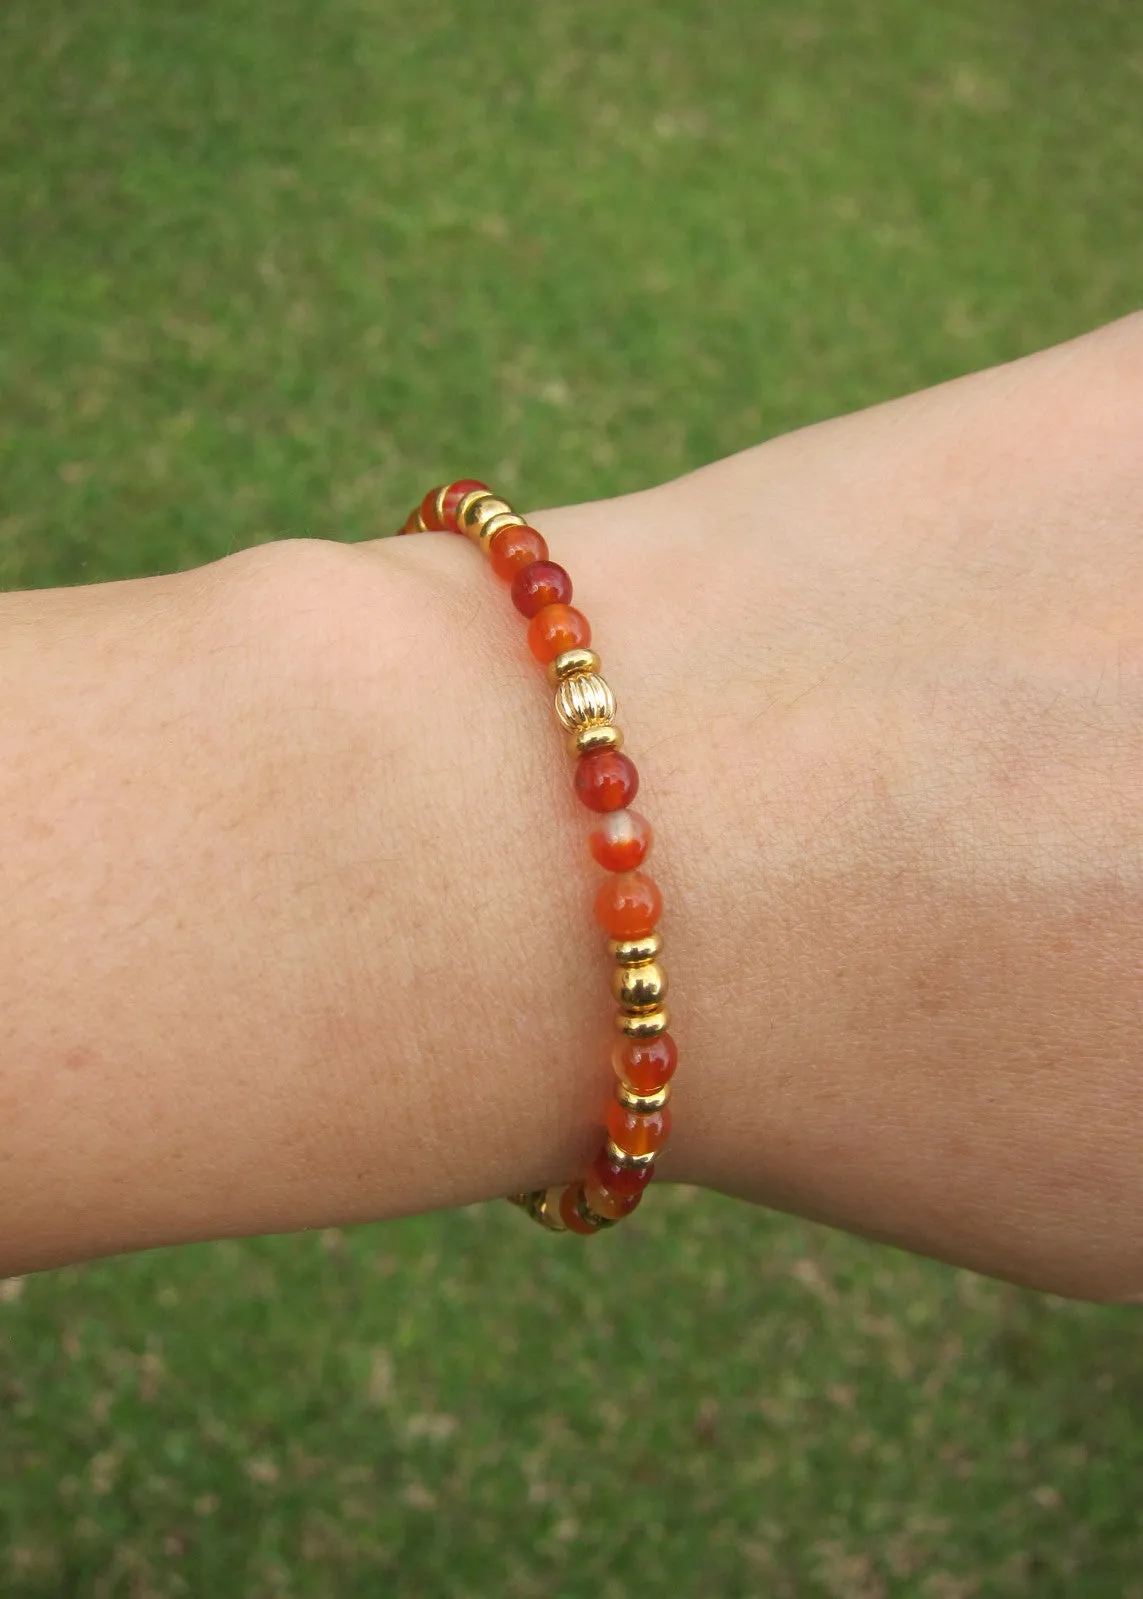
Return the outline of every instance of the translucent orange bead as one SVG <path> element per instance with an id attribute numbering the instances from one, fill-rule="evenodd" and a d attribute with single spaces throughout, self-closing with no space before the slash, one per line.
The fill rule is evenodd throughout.
<path id="1" fill-rule="evenodd" d="M 581 1218 L 576 1209 L 576 1205 L 583 1190 L 581 1183 L 572 1183 L 566 1187 L 561 1197 L 559 1208 L 561 1218 L 569 1230 L 584 1235 L 590 1235 L 598 1232 L 599 1228 Z"/>
<path id="2" fill-rule="evenodd" d="M 432 488 L 424 497 L 420 506 L 420 511 L 426 530 L 437 531 L 444 530 L 437 517 L 435 503 L 439 488 Z"/>
<path id="3" fill-rule="evenodd" d="M 657 1111 L 642 1113 L 630 1110 L 615 1099 L 608 1105 L 606 1119 L 609 1135 L 618 1148 L 631 1155 L 643 1155 L 659 1151 L 669 1138 L 671 1126 L 670 1107 L 666 1106 Z"/>
<path id="4" fill-rule="evenodd" d="M 527 637 L 530 650 L 539 662 L 546 664 L 565 651 L 589 645 L 591 640 L 590 624 L 585 616 L 572 605 L 557 603 L 544 606 L 533 618 L 528 626 Z"/>
<path id="5" fill-rule="evenodd" d="M 661 915 L 662 899 L 658 886 L 647 874 L 637 871 L 617 875 L 604 880 L 595 897 L 594 912 L 596 921 L 613 939 L 626 940 L 643 937 L 654 929 Z"/>
<path id="6" fill-rule="evenodd" d="M 651 826 L 641 814 L 626 808 L 609 811 L 593 826 L 588 835 L 589 848 L 594 859 L 609 871 L 620 872 L 633 870 L 641 864 L 650 846 L 652 835 Z"/>
<path id="7" fill-rule="evenodd" d="M 587 1205 L 596 1214 L 610 1220 L 621 1220 L 637 1208 L 642 1198 L 642 1188 L 632 1193 L 623 1193 L 606 1186 L 596 1167 L 592 1165 L 583 1179 L 583 1184 Z"/>
<path id="8" fill-rule="evenodd" d="M 518 570 L 536 561 L 547 560 L 549 553 L 546 541 L 539 531 L 526 525 L 505 527 L 492 537 L 489 548 L 489 560 L 496 575 L 504 581 L 511 582 Z"/>
<path id="9" fill-rule="evenodd" d="M 606 1143 L 598 1153 L 589 1172 L 589 1179 L 597 1179 L 602 1187 L 615 1194 L 622 1196 L 640 1196 L 653 1177 L 655 1168 L 653 1163 L 640 1167 L 631 1167 L 620 1165 L 608 1153 Z"/>
<path id="10" fill-rule="evenodd" d="M 639 1094 L 653 1094 L 670 1080 L 677 1068 L 677 1047 L 669 1032 L 647 1039 L 619 1038 L 612 1048 L 612 1063 L 617 1076 L 629 1083 Z"/>

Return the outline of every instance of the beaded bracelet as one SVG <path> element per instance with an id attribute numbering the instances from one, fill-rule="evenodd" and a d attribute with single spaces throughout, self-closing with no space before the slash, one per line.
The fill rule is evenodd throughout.
<path id="1" fill-rule="evenodd" d="M 488 557 L 496 575 L 511 586 L 512 603 L 529 621 L 527 643 L 555 689 L 555 710 L 575 759 L 574 792 L 599 818 L 587 837 L 592 856 L 609 874 L 595 895 L 594 916 L 609 937 L 608 948 L 616 963 L 611 985 L 618 1007 L 612 1062 L 618 1081 L 606 1114 L 607 1138 L 583 1179 L 506 1197 L 545 1228 L 588 1235 L 613 1225 L 636 1209 L 670 1133 L 669 1082 L 677 1065 L 677 1049 L 668 1029 L 667 976 L 658 960 L 663 940 L 655 928 L 661 914 L 661 894 L 654 880 L 639 869 L 651 847 L 652 829 L 644 817 L 628 808 L 638 789 L 638 772 L 622 749 L 623 735 L 614 724 L 615 696 L 601 674 L 587 618 L 571 605 L 572 583 L 566 569 L 550 560 L 546 539 L 481 481 L 462 480 L 431 490 L 398 532 L 444 531 L 467 535 Z"/>

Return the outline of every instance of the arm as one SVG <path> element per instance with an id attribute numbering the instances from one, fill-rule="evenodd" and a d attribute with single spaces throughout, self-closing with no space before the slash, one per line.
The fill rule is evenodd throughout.
<path id="1" fill-rule="evenodd" d="M 1143 749 L 1138 644 L 1143 603 L 1143 493 L 1137 447 L 1143 400 L 1143 334 L 1133 321 L 1024 362 L 779 440 L 642 496 L 536 515 L 591 620 L 653 823 L 679 1059 L 673 1142 L 661 1175 L 791 1209 L 1014 1279 L 1095 1298 L 1143 1293 L 1143 1096 L 1137 1064 L 1143 1004 Z M 507 597 L 473 548 L 442 534 L 352 548 L 298 543 L 260 549 L 182 576 L 4 599 L 0 607 L 0 813 L 6 845 L 0 952 L 0 1271 L 165 1242 L 391 1216 L 494 1196 L 574 1175 L 591 1157 L 610 1080 L 606 953 L 589 915 L 594 869 L 547 694 Z"/>

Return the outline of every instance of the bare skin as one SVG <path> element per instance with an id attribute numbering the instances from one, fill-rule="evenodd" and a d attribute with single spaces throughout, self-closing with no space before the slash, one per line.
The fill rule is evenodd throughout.
<path id="1" fill-rule="evenodd" d="M 1034 1286 L 1098 1300 L 1143 1297 L 1143 629 L 1143 318 L 1026 360 L 767 444 L 642 495 L 534 514 L 592 622 L 652 822 L 679 1063 L 673 1140 L 660 1179 L 702 1184 Z M 611 1081 L 608 960 L 589 908 L 597 878 L 547 690 L 504 589 L 467 540 L 426 535 L 356 547 L 300 542 L 262 548 L 177 577 L 0 598 L 0 814 L 5 842 L 0 936 L 0 1273 L 157 1244 L 409 1214 L 573 1177 L 593 1154 Z"/>

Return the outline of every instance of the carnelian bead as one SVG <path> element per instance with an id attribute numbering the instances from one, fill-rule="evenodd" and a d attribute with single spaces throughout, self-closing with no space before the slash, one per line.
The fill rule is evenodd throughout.
<path id="1" fill-rule="evenodd" d="M 496 575 L 506 582 L 511 582 L 519 569 L 537 561 L 547 560 L 549 552 L 546 540 L 537 530 L 525 525 L 505 527 L 492 537 L 489 549 L 489 560 Z"/>
<path id="2" fill-rule="evenodd" d="M 577 759 L 574 775 L 574 785 L 577 796 L 590 809 L 601 812 L 616 811 L 628 805 L 637 793 L 639 784 L 638 772 L 632 760 L 620 750 L 603 749 L 587 753 Z"/>
<path id="3" fill-rule="evenodd" d="M 631 1194 L 620 1193 L 604 1184 L 596 1168 L 591 1166 L 583 1179 L 583 1185 L 587 1206 L 597 1215 L 609 1220 L 618 1221 L 630 1214 L 638 1207 L 642 1197 L 642 1190 Z"/>
<path id="4" fill-rule="evenodd" d="M 641 814 L 622 807 L 606 814 L 591 828 L 588 836 L 589 848 L 594 859 L 603 867 L 614 872 L 630 871 L 638 867 L 644 859 L 652 841 L 652 827 Z"/>
<path id="5" fill-rule="evenodd" d="M 533 616 L 528 628 L 527 638 L 530 650 L 541 664 L 546 664 L 565 651 L 575 648 L 589 646 L 591 639 L 591 627 L 586 617 L 573 606 L 557 603 L 546 605 Z"/>
<path id="6" fill-rule="evenodd" d="M 442 518 L 446 531 L 459 532 L 455 518 L 460 501 L 468 494 L 476 491 L 491 492 L 487 485 L 478 480 L 458 480 L 448 486 L 442 498 Z"/>
<path id="7" fill-rule="evenodd" d="M 612 1063 L 617 1076 L 628 1083 L 637 1093 L 654 1094 L 669 1081 L 677 1068 L 677 1047 L 669 1032 L 647 1039 L 619 1038 L 612 1048 Z"/>
<path id="8" fill-rule="evenodd" d="M 570 603 L 573 591 L 571 578 L 563 567 L 551 561 L 535 561 L 517 571 L 512 581 L 511 596 L 514 605 L 524 616 L 532 618 L 545 606 Z"/>
<path id="9" fill-rule="evenodd" d="M 426 530 L 437 531 L 444 530 L 437 518 L 435 506 L 436 497 L 439 491 L 439 487 L 434 487 L 424 497 L 419 508 Z"/>
<path id="10" fill-rule="evenodd" d="M 587 1222 L 577 1213 L 576 1206 L 578 1196 L 582 1191 L 582 1184 L 573 1182 L 565 1188 L 560 1200 L 559 1208 L 561 1220 L 571 1231 L 584 1235 L 590 1235 L 599 1231 L 598 1227 Z"/>
<path id="11" fill-rule="evenodd" d="M 607 878 L 600 886 L 594 901 L 594 919 L 615 940 L 627 940 L 643 937 L 652 931 L 660 918 L 662 906 L 661 892 L 653 879 L 641 872 L 631 872 Z"/>
<path id="12" fill-rule="evenodd" d="M 610 1157 L 605 1144 L 592 1163 L 591 1172 L 597 1176 L 602 1186 L 612 1193 L 625 1196 L 640 1195 L 654 1176 L 654 1163 L 641 1167 L 630 1167 L 622 1165 Z"/>
<path id="13" fill-rule="evenodd" d="M 629 1109 L 615 1098 L 608 1106 L 606 1116 L 607 1128 L 612 1141 L 625 1152 L 631 1155 L 645 1155 L 660 1150 L 669 1138 L 671 1127 L 671 1115 L 669 1105 L 656 1111 L 640 1112 Z"/>

